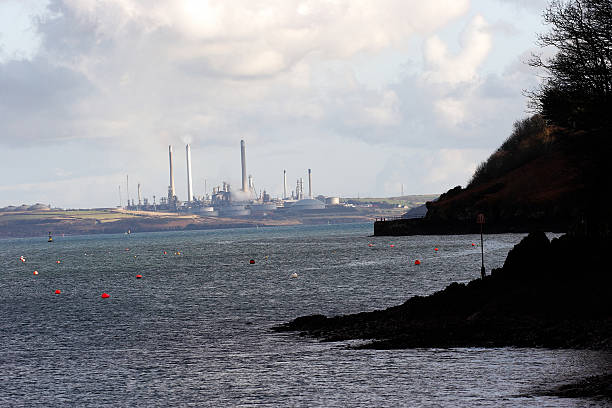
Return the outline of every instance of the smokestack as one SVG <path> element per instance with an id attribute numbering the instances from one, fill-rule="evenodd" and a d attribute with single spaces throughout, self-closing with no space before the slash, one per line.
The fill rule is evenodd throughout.
<path id="1" fill-rule="evenodd" d="M 138 206 L 140 206 L 142 205 L 141 194 L 141 185 L 139 182 L 137 185 L 138 202 Z"/>
<path id="2" fill-rule="evenodd" d="M 248 191 L 247 184 L 247 178 L 246 163 L 245 148 L 245 144 L 244 140 L 241 140 L 241 156 L 242 178 L 242 189 L 243 193 Z"/>
<path id="3" fill-rule="evenodd" d="M 311 200 L 313 198 L 312 193 L 312 182 L 311 169 L 308 169 L 309 185 L 309 193 L 308 195 Z"/>
<path id="4" fill-rule="evenodd" d="M 171 145 L 169 145 L 169 157 L 170 183 L 170 187 L 171 197 L 169 198 L 173 198 L 176 194 L 175 193 L 174 179 L 173 174 L 173 169 L 172 154 L 173 150 Z"/>
<path id="5" fill-rule="evenodd" d="M 187 178 L 188 202 L 191 202 L 193 198 L 192 185 L 192 180 L 191 159 L 191 153 L 190 144 L 186 144 L 186 151 L 187 173 Z"/>
<path id="6" fill-rule="evenodd" d="M 284 170 L 283 173 L 283 180 L 284 186 L 283 195 L 283 199 L 287 199 L 287 181 L 286 170 Z"/>

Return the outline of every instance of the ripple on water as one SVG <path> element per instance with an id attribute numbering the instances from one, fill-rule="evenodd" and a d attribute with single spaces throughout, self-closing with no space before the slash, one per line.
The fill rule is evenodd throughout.
<path id="1" fill-rule="evenodd" d="M 322 343 L 293 334 L 272 334 L 269 327 L 304 314 L 321 313 L 329 315 L 377 309 L 401 303 L 411 296 L 432 293 L 455 281 L 467 281 L 480 275 L 480 248 L 470 246 L 479 236 L 371 237 L 371 225 L 291 227 L 56 238 L 52 246 L 38 239 L 2 240 L 0 286 L 0 364 L 3 373 L 0 406 L 72 405 L 157 406 L 180 405 L 211 406 L 401 406 L 587 406 L 593 401 L 530 396 L 536 387 L 602 372 L 610 366 L 610 353 L 589 351 L 514 349 L 429 349 L 382 351 L 347 349 L 346 344 Z M 488 269 L 501 266 L 508 251 L 523 235 L 504 234 L 485 237 L 485 261 Z M 102 291 L 112 294 L 109 299 L 100 299 Z M 18 260 L 22 254 L 28 259 L 25 264 Z M 421 259 L 421 265 L 413 266 L 414 259 Z M 52 292 L 61 287 L 61 296 Z"/>

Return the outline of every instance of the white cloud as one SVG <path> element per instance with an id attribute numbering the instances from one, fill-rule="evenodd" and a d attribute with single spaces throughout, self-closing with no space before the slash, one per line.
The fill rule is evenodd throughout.
<path id="1" fill-rule="evenodd" d="M 491 35 L 487 31 L 487 23 L 481 15 L 477 15 L 471 21 L 462 34 L 461 39 L 462 47 L 460 52 L 455 55 L 450 55 L 447 46 L 436 36 L 431 37 L 426 43 L 425 52 L 425 60 L 429 67 L 424 76 L 430 83 L 442 83 L 455 84 L 467 81 L 472 81 L 475 79 L 479 65 L 483 62 L 491 49 L 492 43 Z"/>
<path id="2" fill-rule="evenodd" d="M 160 196 L 166 191 L 166 145 L 192 143 L 195 179 L 236 181 L 235 164 L 238 139 L 247 139 L 250 167 L 260 186 L 276 185 L 278 169 L 294 163 L 333 172 L 336 160 L 356 162 L 343 180 L 323 176 L 317 191 L 339 194 L 358 190 L 382 193 L 391 180 L 374 180 L 380 163 L 387 160 L 382 153 L 403 149 L 426 149 L 443 159 L 454 160 L 453 156 L 436 153 L 441 149 L 472 149 L 486 142 L 495 147 L 494 134 L 501 141 L 508 135 L 499 131 L 517 119 L 513 112 L 523 110 L 521 90 L 528 77 L 517 65 L 483 77 L 480 70 L 495 43 L 495 34 L 482 15 L 471 12 L 469 0 L 383 0 L 375 2 L 364 0 L 202 1 L 190 0 L 52 0 L 46 17 L 37 25 L 42 47 L 30 60 L 0 62 L 0 121 L 3 125 L 0 144 L 19 150 L 44 162 L 45 149 L 52 147 L 63 176 L 79 178 L 128 173 Z M 451 176 L 433 180 L 415 169 L 425 161 L 417 160 L 406 171 L 433 182 L 431 189 L 419 184 L 420 193 L 444 190 L 446 182 L 455 182 Z M 460 48 L 456 53 L 439 32 L 453 22 L 465 27 L 459 38 Z M 395 73 L 387 80 L 371 86 L 358 80 L 364 69 Z M 69 183 L 60 186 L 85 196 L 79 205 L 84 205 L 97 194 Z M 105 188 L 106 203 L 114 205 L 117 185 L 125 176 Z M 25 171 L 19 182 L 35 185 L 41 170 Z M 390 60 L 400 61 L 395 69 L 379 66 Z M 405 72 L 400 63 L 410 60 L 413 71 Z M 74 157 L 89 157 L 87 163 Z M 19 166 L 19 161 L 9 161 L 11 166 Z M 423 53 L 418 49 L 425 38 Z M 63 151 L 71 143 L 70 154 Z"/>

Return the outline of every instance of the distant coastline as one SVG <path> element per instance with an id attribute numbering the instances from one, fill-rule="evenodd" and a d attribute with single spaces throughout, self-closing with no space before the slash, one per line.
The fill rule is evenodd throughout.
<path id="1" fill-rule="evenodd" d="M 192 214 L 174 213 L 158 213 L 117 209 L 65 210 L 35 210 L 0 212 L 0 238 L 46 237 L 50 231 L 54 236 L 65 235 L 108 234 L 170 231 L 260 227 L 300 225 L 334 224 L 372 222 L 377 217 L 388 214 L 396 215 L 406 210 L 398 209 L 386 209 L 382 212 L 375 208 L 366 208 L 344 213 L 322 213 L 315 211 L 306 212 L 297 215 L 281 217 L 238 217 L 234 218 L 210 217 Z"/>

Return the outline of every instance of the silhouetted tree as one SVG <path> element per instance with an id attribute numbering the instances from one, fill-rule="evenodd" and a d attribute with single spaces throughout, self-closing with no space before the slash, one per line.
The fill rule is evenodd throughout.
<path id="1" fill-rule="evenodd" d="M 612 0 L 553 0 L 543 14 L 544 23 L 551 26 L 550 31 L 538 36 L 538 44 L 542 47 L 554 46 L 558 51 L 552 58 L 543 59 L 541 55 L 533 55 L 529 65 L 543 68 L 547 73 L 540 88 L 530 93 L 530 106 L 540 113 L 548 120 L 559 125 L 580 128 L 589 128 L 610 125 L 612 82 Z"/>

